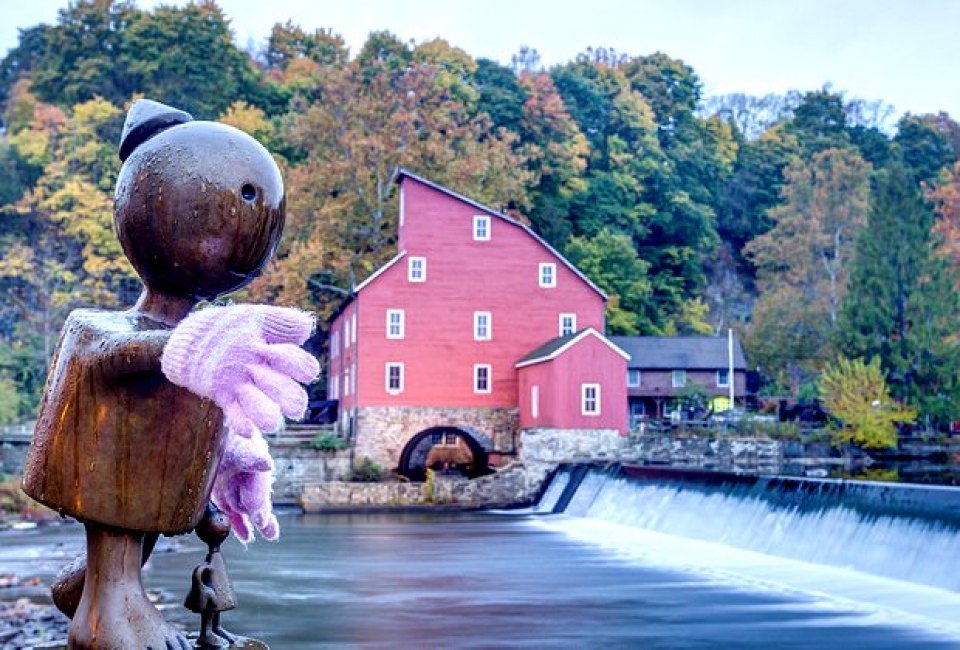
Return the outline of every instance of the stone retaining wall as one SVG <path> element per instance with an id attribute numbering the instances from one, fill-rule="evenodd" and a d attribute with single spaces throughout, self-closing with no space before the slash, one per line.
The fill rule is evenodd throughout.
<path id="1" fill-rule="evenodd" d="M 321 451 L 307 447 L 278 445 L 271 447 L 271 453 L 274 458 L 276 468 L 273 499 L 275 503 L 288 504 L 297 504 L 304 487 L 322 482 L 344 480 L 351 472 L 351 450 L 329 451 Z"/>
<path id="2" fill-rule="evenodd" d="M 546 464 L 534 467 L 515 464 L 493 474 L 472 480 L 435 475 L 432 482 L 420 483 L 360 483 L 332 482 L 305 487 L 300 506 L 307 512 L 318 512 L 361 509 L 406 508 L 442 506 L 461 508 L 507 507 L 529 505 L 537 500 L 548 472 L 553 467 Z"/>
<path id="3" fill-rule="evenodd" d="M 683 467 L 767 473 L 780 473 L 784 462 L 784 446 L 781 441 L 768 438 L 754 437 L 683 437 L 667 435 L 646 435 L 631 438 L 632 445 L 625 457 L 638 462 Z"/>

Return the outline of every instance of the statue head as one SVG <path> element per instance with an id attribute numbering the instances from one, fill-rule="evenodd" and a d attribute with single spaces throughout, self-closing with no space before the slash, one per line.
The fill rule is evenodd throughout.
<path id="1" fill-rule="evenodd" d="M 122 248 L 147 288 L 158 293 L 197 300 L 210 299 L 243 287 L 258 275 L 272 255 L 281 235 L 285 217 L 285 194 L 279 169 L 269 152 L 253 138 L 230 125 L 194 120 L 188 113 L 148 100 L 137 100 L 128 112 L 120 145 L 121 168 L 115 191 L 115 224 Z"/>

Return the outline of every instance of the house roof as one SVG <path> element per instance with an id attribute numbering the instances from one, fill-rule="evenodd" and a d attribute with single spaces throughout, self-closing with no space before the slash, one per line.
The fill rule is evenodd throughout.
<path id="1" fill-rule="evenodd" d="M 582 340 L 589 336 L 593 336 L 609 347 L 616 353 L 629 361 L 629 355 L 601 334 L 592 328 L 587 328 L 577 332 L 555 338 L 538 347 L 523 357 L 515 364 L 516 369 L 554 359 L 559 356 Z"/>
<path id="2" fill-rule="evenodd" d="M 610 340 L 630 355 L 628 367 L 643 369 L 713 369 L 726 368 L 728 364 L 728 341 L 726 336 L 714 337 L 699 336 L 673 337 L 615 336 Z M 734 370 L 747 370 L 746 360 L 738 338 L 734 336 Z"/>
<path id="3" fill-rule="evenodd" d="M 508 216 L 449 189 L 420 176 L 404 168 L 398 168 L 393 175 L 393 181 L 399 184 L 405 178 L 410 178 L 460 201 L 464 202 L 511 225 L 521 229 L 538 242 L 550 252 L 604 299 L 608 299 L 607 294 L 602 290 L 553 247 L 526 225 Z"/>

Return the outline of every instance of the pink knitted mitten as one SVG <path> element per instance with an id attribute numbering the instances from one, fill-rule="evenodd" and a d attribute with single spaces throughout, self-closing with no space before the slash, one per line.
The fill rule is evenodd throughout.
<path id="1" fill-rule="evenodd" d="M 311 382 L 319 372 L 318 360 L 299 347 L 309 336 L 315 324 L 310 314 L 294 309 L 255 305 L 210 306 L 190 315 L 175 328 L 161 358 L 161 368 L 168 379 L 198 395 L 211 399 L 223 410 L 227 427 L 235 434 L 250 438 L 256 431 L 273 431 L 282 426 L 284 416 L 294 419 L 302 418 L 307 406 L 307 394 L 297 382 Z"/>
<path id="2" fill-rule="evenodd" d="M 249 439 L 230 433 L 224 454 L 215 479 L 211 500 L 229 517 L 234 535 L 244 544 L 252 541 L 255 527 L 265 539 L 276 540 L 279 536 L 279 524 L 272 510 L 271 498 L 274 466 L 265 441 L 260 433 L 256 431 Z"/>

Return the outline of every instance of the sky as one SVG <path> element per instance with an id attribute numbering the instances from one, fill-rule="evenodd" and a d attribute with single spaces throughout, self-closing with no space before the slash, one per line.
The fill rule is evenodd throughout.
<path id="1" fill-rule="evenodd" d="M 758 95 L 819 88 L 828 83 L 849 98 L 884 101 L 900 112 L 923 113 L 945 111 L 960 120 L 960 83 L 955 68 L 960 59 L 960 0 L 348 0 L 219 0 L 242 47 L 262 47 L 273 24 L 290 20 L 305 29 L 330 28 L 342 35 L 355 54 L 370 31 L 388 29 L 404 39 L 420 42 L 440 36 L 477 58 L 486 57 L 505 63 L 524 45 L 537 49 L 546 66 L 570 60 L 589 46 L 608 47 L 633 56 L 661 51 L 692 66 L 702 81 L 705 95 L 741 92 Z M 57 9 L 66 6 L 66 0 L 0 0 L 0 53 L 16 45 L 18 28 L 56 21 Z M 160 3 L 156 0 L 139 0 L 138 5 L 147 9 Z"/>

